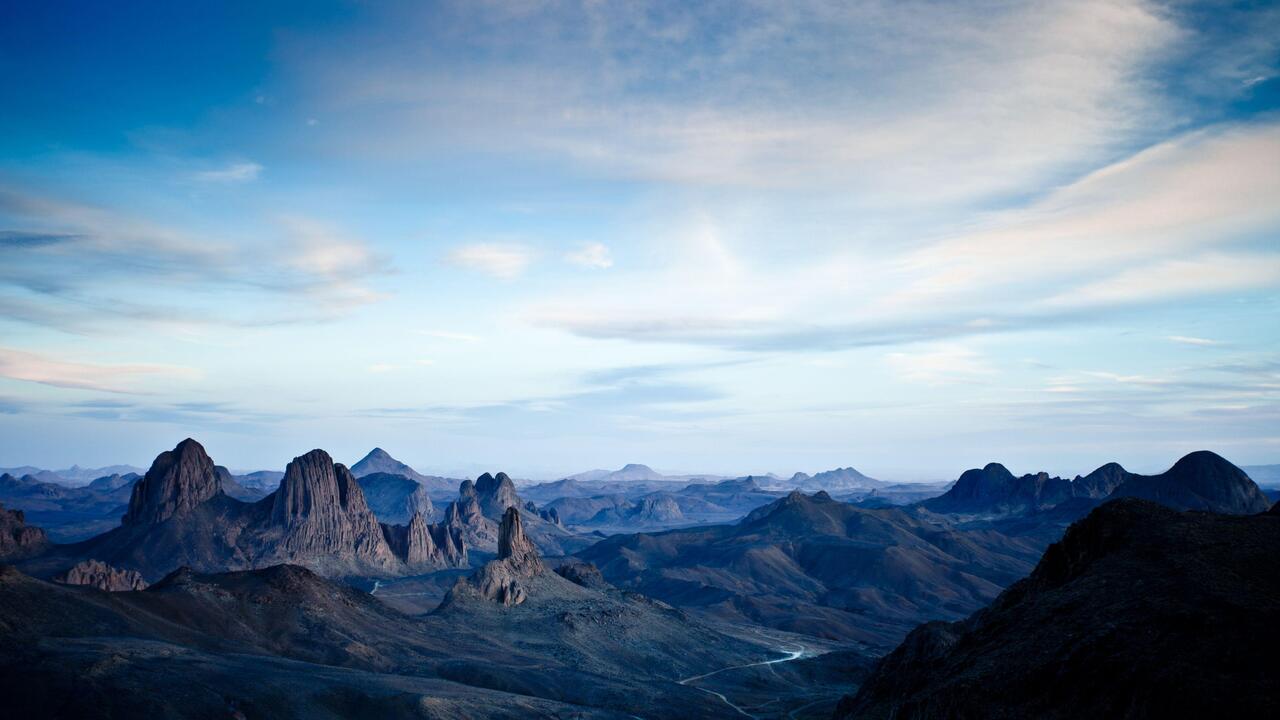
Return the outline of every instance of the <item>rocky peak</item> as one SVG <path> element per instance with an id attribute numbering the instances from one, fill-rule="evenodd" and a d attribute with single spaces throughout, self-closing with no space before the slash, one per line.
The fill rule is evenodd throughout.
<path id="1" fill-rule="evenodd" d="M 1130 477 L 1130 473 L 1117 462 L 1108 462 L 1083 477 L 1077 477 L 1073 482 L 1075 495 L 1080 497 L 1099 498 L 1106 497 Z"/>
<path id="2" fill-rule="evenodd" d="M 393 457 L 383 449 L 376 447 L 350 468 L 353 475 L 359 477 L 374 473 L 385 473 L 401 475 L 415 479 L 420 479 L 420 475 L 409 466 Z"/>
<path id="3" fill-rule="evenodd" d="M 111 592 L 142 590 L 148 587 L 141 574 L 135 570 L 118 569 L 102 561 L 90 559 L 82 561 L 52 579 L 56 582 L 72 585 L 92 586 L 104 591 Z"/>
<path id="4" fill-rule="evenodd" d="M 325 451 L 317 449 L 296 458 L 289 464 L 272 503 L 271 522 L 284 530 L 280 551 L 286 560 L 311 561 L 317 558 L 383 568 L 394 566 L 396 561 L 384 538 L 381 528 L 367 504 L 361 487 L 346 467 L 335 463 Z"/>
<path id="5" fill-rule="evenodd" d="M 171 451 L 161 452 L 143 478 L 134 484 L 127 513 L 123 518 L 124 525 L 158 524 L 173 517 L 187 514 L 197 506 L 221 493 L 221 483 L 213 462 L 199 443 L 189 438 L 180 443 Z"/>
<path id="6" fill-rule="evenodd" d="M 521 517 L 518 508 L 510 507 L 505 510 L 499 529 L 498 552 L 497 559 L 502 560 L 510 559 L 515 565 L 537 569 L 541 570 L 541 563 L 536 548 L 524 533 Z"/>
<path id="7" fill-rule="evenodd" d="M 407 525 L 381 525 L 384 536 L 393 553 L 412 571 L 416 571 L 448 567 L 464 567 L 467 563 L 466 547 L 460 530 L 443 524 L 428 524 L 423 513 L 415 513 Z"/>
<path id="8" fill-rule="evenodd" d="M 337 514 L 364 514 L 370 512 L 362 490 L 348 469 L 340 464 L 335 464 L 325 451 L 317 449 L 290 461 L 273 503 L 273 518 L 277 523 L 289 526 L 301 524 L 314 517 L 323 522 L 326 516 Z"/>
<path id="9" fill-rule="evenodd" d="M 499 530 L 498 551 L 497 558 L 487 563 L 468 579 L 458 583 L 442 605 L 449 605 L 455 600 L 459 592 L 466 594 L 476 594 L 485 599 L 506 606 L 520 605 L 528 598 L 528 588 L 535 577 L 542 574 L 545 569 L 532 543 L 524 533 L 520 513 L 518 507 L 510 507 L 504 512 Z"/>
<path id="10" fill-rule="evenodd" d="M 477 478 L 474 486 L 482 511 L 487 517 L 498 518 L 502 516 L 509 507 L 518 507 L 521 503 L 514 484 L 506 473 L 499 472 L 495 477 L 486 473 Z"/>

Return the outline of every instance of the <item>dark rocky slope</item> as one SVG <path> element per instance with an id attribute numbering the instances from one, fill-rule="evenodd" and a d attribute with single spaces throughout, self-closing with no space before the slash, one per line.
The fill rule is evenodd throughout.
<path id="1" fill-rule="evenodd" d="M 608 581 L 682 607 L 699 609 L 725 619 L 745 620 L 785 630 L 830 638 L 856 639 L 890 648 L 924 617 L 957 619 L 991 601 L 1004 586 L 1025 575 L 1041 552 L 1038 546 L 984 530 L 960 531 L 925 523 L 898 509 L 867 509 L 835 501 L 824 492 L 809 496 L 797 492 L 754 511 L 737 524 L 611 537 L 577 554 L 598 566 Z"/>
<path id="2" fill-rule="evenodd" d="M 857 695 L 843 701 L 837 718 L 1059 718 L 1264 717 L 1273 714 L 1280 701 L 1280 688 L 1269 660 L 1280 642 L 1280 568 L 1274 556 L 1280 545 L 1280 518 L 1274 512 L 1246 517 L 1175 511 L 1145 500 L 1122 499 L 1105 504 L 1071 527 L 1063 539 L 1049 548 L 1030 577 L 1010 587 L 992 605 L 961 622 L 923 624 L 880 663 Z"/>

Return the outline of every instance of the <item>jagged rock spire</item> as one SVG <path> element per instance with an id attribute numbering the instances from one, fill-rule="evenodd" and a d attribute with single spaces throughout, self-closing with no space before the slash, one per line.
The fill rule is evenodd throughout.
<path id="1" fill-rule="evenodd" d="M 283 560 L 323 557 L 353 561 L 368 567 L 395 568 L 397 562 L 383 535 L 381 528 L 367 504 L 359 484 L 345 466 L 334 463 L 326 451 L 317 449 L 296 458 L 288 466 L 272 505 L 272 522 L 285 531 L 276 554 Z"/>
<path id="2" fill-rule="evenodd" d="M 127 513 L 123 518 L 124 525 L 155 524 L 187 513 L 202 503 L 221 493 L 221 483 L 213 462 L 199 443 L 189 438 L 182 441 L 171 451 L 162 452 L 155 460 L 145 476 L 134 485 Z"/>
<path id="3" fill-rule="evenodd" d="M 509 507 L 505 512 L 499 529 L 498 560 L 510 560 L 516 567 L 523 567 L 541 569 L 542 565 L 535 547 L 524 533 L 520 514 L 517 508 Z"/>

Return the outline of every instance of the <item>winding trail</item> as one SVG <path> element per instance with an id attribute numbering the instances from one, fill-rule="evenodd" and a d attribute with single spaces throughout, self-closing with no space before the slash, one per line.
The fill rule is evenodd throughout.
<path id="1" fill-rule="evenodd" d="M 756 717 L 731 701 L 723 694 L 709 689 L 696 686 L 691 683 L 728 671 L 763 666 L 769 666 L 792 661 L 820 653 L 807 654 L 807 649 L 802 645 L 796 650 L 778 649 L 785 654 L 783 657 L 770 660 L 725 667 L 702 674 L 688 677 L 678 681 L 678 684 L 692 687 L 716 697 L 743 716 L 754 719 Z"/>

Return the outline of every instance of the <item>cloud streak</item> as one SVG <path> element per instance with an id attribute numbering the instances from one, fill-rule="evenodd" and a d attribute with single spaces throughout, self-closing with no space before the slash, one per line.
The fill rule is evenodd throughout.
<path id="1" fill-rule="evenodd" d="M 137 380 L 150 376 L 168 376 L 191 377 L 197 374 L 194 370 L 180 367 L 150 364 L 104 365 L 63 360 L 44 355 L 0 346 L 0 377 L 42 384 L 55 387 L 127 394 L 140 392 L 135 386 Z"/>
<path id="2" fill-rule="evenodd" d="M 534 254 L 531 249 L 519 244 L 477 243 L 458 247 L 449 252 L 446 259 L 452 265 L 479 272 L 503 280 L 511 280 L 521 276 L 534 260 Z"/>

